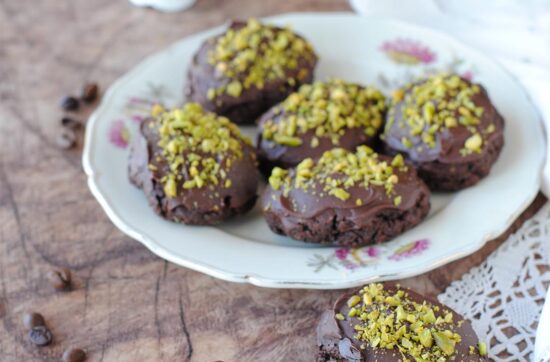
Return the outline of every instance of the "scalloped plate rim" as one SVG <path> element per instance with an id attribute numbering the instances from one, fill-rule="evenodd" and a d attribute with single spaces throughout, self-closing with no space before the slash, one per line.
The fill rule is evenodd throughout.
<path id="1" fill-rule="evenodd" d="M 123 218 L 114 211 L 112 205 L 105 197 L 98 186 L 98 181 L 101 175 L 95 172 L 91 161 L 92 141 L 97 120 L 106 109 L 114 93 L 143 69 L 169 51 L 191 38 L 200 37 L 217 32 L 223 29 L 223 25 L 189 35 L 158 51 L 148 56 L 115 81 L 104 94 L 102 102 L 89 118 L 86 130 L 84 148 L 82 159 L 88 185 L 92 193 L 115 226 L 132 238 L 138 241 L 159 257 L 174 263 L 226 281 L 248 283 L 258 286 L 273 288 L 337 289 L 355 287 L 368 282 L 400 279 L 419 275 L 471 254 L 483 247 L 487 242 L 501 235 L 534 200 L 539 191 L 541 181 L 540 177 L 535 179 L 529 193 L 525 195 L 524 202 L 504 223 L 479 239 L 464 244 L 461 251 L 446 256 L 442 258 L 433 258 L 432 262 L 419 265 L 412 264 L 405 270 L 393 273 L 382 273 L 367 277 L 327 280 L 315 280 L 304 278 L 297 280 L 285 280 L 264 276 L 257 273 L 244 273 L 232 272 L 204 262 L 195 260 L 188 256 L 184 257 L 171 254 L 149 235 L 137 231 L 127 225 Z M 471 51 L 491 62 L 508 75 L 516 84 L 528 101 L 540 120 L 540 114 L 530 97 L 516 77 L 497 61 L 451 36 L 425 27 L 386 17 L 375 17 L 376 21 L 393 23 L 398 26 L 410 28 L 416 31 L 434 34 Z M 329 16 L 342 17 L 360 17 L 351 13 L 341 12 L 330 13 L 324 12 L 309 13 L 286 13 L 263 18 L 267 20 L 280 18 Z M 544 153 L 539 163 L 539 169 L 541 171 L 545 160 Z M 362 16 L 361 19 L 368 20 L 372 17 Z M 537 125 L 543 130 L 542 122 Z"/>

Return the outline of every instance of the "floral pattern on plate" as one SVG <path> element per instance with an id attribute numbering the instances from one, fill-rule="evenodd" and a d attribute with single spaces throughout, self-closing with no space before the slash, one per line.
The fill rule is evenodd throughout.
<path id="1" fill-rule="evenodd" d="M 385 91 L 389 92 L 408 83 L 415 81 L 423 77 L 442 72 L 455 73 L 469 80 L 473 80 L 477 71 L 476 67 L 466 61 L 463 57 L 453 54 L 450 60 L 442 61 L 436 63 L 439 59 L 436 51 L 420 41 L 409 38 L 397 38 L 384 41 L 378 49 L 399 69 L 393 69 L 391 73 L 382 72 L 378 73 L 377 81 Z"/>
<path id="2" fill-rule="evenodd" d="M 128 129 L 125 124 L 125 120 L 117 119 L 112 122 L 109 131 L 108 136 L 111 144 L 118 148 L 125 149 L 128 145 L 130 141 L 130 134 Z"/>
<path id="3" fill-rule="evenodd" d="M 171 98 L 171 93 L 164 86 L 151 83 L 147 83 L 147 89 L 144 96 L 130 96 L 126 101 L 123 108 L 124 119 L 118 118 L 112 121 L 108 134 L 109 139 L 111 144 L 120 149 L 125 149 L 129 145 L 131 138 L 130 126 L 125 123 L 128 120 L 135 124 L 140 124 L 150 115 L 152 107 L 157 104 L 164 104 L 166 98 Z"/>
<path id="4" fill-rule="evenodd" d="M 327 255 L 315 254 L 307 261 L 307 265 L 318 272 L 327 267 L 337 270 L 341 267 L 350 271 L 365 267 L 373 267 L 384 258 L 393 261 L 398 261 L 421 254 L 425 250 L 429 248 L 430 242 L 427 238 L 407 243 L 402 246 L 387 244 L 357 248 L 337 248 Z"/>
<path id="5" fill-rule="evenodd" d="M 415 65 L 420 63 L 427 64 L 434 62 L 436 59 L 436 54 L 426 46 L 419 41 L 406 38 L 398 38 L 383 43 L 380 49 L 393 61 L 397 63 L 404 64 Z"/>

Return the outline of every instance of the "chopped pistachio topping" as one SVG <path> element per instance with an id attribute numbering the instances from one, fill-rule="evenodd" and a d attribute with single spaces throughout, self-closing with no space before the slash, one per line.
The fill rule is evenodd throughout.
<path id="1" fill-rule="evenodd" d="M 361 297 L 357 295 L 353 295 L 347 302 L 348 307 L 353 307 L 358 304 L 361 300 Z"/>
<path id="2" fill-rule="evenodd" d="M 445 314 L 439 307 L 426 302 L 418 302 L 410 298 L 407 292 L 398 288 L 390 290 L 385 289 L 383 284 L 369 284 L 348 299 L 347 306 L 349 308 L 347 322 L 342 314 L 336 317 L 342 323 L 351 322 L 356 333 L 353 338 L 368 344 L 373 348 L 386 349 L 397 349 L 402 355 L 404 361 L 412 360 L 428 362 L 454 360 L 457 356 L 456 345 L 461 342 L 461 337 L 456 331 L 457 326 L 453 322 L 451 313 Z M 445 322 L 437 324 L 435 314 Z"/>
<path id="3" fill-rule="evenodd" d="M 466 150 L 473 152 L 480 153 L 483 142 L 483 140 L 480 134 L 479 133 L 475 133 L 466 140 L 464 146 Z"/>
<path id="4" fill-rule="evenodd" d="M 283 182 L 283 179 L 288 175 L 288 171 L 278 167 L 274 167 L 276 168 L 273 168 L 271 176 L 269 178 L 269 183 L 272 188 L 276 190 L 279 190 Z"/>
<path id="5" fill-rule="evenodd" d="M 307 192 L 315 193 L 319 184 L 322 192 L 344 201 L 350 198 L 353 191 L 352 187 L 357 186 L 367 188 L 371 186 L 379 186 L 384 188 L 389 198 L 392 194 L 394 198 L 390 198 L 397 206 L 401 201 L 401 196 L 395 195 L 394 186 L 400 181 L 396 171 L 406 171 L 407 168 L 401 155 L 395 156 L 389 163 L 380 160 L 377 153 L 367 146 L 359 146 L 355 153 L 341 148 L 336 148 L 325 152 L 317 161 L 307 158 L 297 165 L 296 169 L 292 172 L 275 167 L 272 171 L 269 181 L 272 188 L 276 190 L 283 188 L 283 192 L 288 192 L 293 187 L 302 189 Z M 355 202 L 358 206 L 362 205 L 362 201 L 356 198 Z"/>
<path id="6" fill-rule="evenodd" d="M 486 356 L 487 354 L 487 347 L 485 343 L 480 341 L 478 344 L 479 354 L 482 356 Z"/>
<path id="7" fill-rule="evenodd" d="M 159 139 L 158 143 L 159 149 L 153 158 L 157 164 L 149 163 L 149 170 L 154 171 L 160 168 L 160 164 L 166 164 L 168 172 L 161 180 L 165 194 L 172 199 L 178 195 L 178 189 L 187 189 L 200 188 L 221 183 L 227 188 L 231 187 L 231 181 L 227 175 L 227 171 L 236 159 L 243 159 L 243 142 L 250 145 L 250 140 L 241 134 L 238 127 L 225 118 L 206 111 L 198 103 L 189 103 L 182 107 L 168 111 L 154 106 L 151 113 L 156 115 L 150 125 L 158 127 Z"/>
<path id="8" fill-rule="evenodd" d="M 294 86 L 297 81 L 304 81 L 310 74 L 304 69 L 297 70 L 300 62 L 304 60 L 310 63 L 315 61 L 315 56 L 312 45 L 287 28 L 283 29 L 261 23 L 255 19 L 251 19 L 242 27 L 229 29 L 222 35 L 216 39 L 213 49 L 208 53 L 208 62 L 215 67 L 215 71 L 231 80 L 227 84 L 216 89 L 212 88 L 208 90 L 207 98 L 211 100 L 224 93 L 234 97 L 239 97 L 243 90 L 253 87 L 262 89 L 266 81 L 285 79 L 290 86 Z M 287 77 L 289 72 L 296 75 L 293 77 Z"/>
<path id="9" fill-rule="evenodd" d="M 461 126 L 466 128 L 473 135 L 466 142 L 465 147 L 460 153 L 464 156 L 473 152 L 480 153 L 483 145 L 479 127 L 484 110 L 482 106 L 478 106 L 473 102 L 473 97 L 481 92 L 480 86 L 470 83 L 456 75 L 438 74 L 418 83 L 409 84 L 402 89 L 394 92 L 388 112 L 388 120 L 385 130 L 385 137 L 396 121 L 395 117 L 397 112 L 401 113 L 400 128 L 409 127 L 409 134 L 401 139 L 402 145 L 407 149 L 423 144 L 433 149 L 436 145 L 436 135 L 446 130 Z M 495 129 L 487 129 L 485 133 L 489 133 Z"/>
<path id="10" fill-rule="evenodd" d="M 151 116 L 156 117 L 165 111 L 164 107 L 162 105 L 158 104 L 154 104 L 152 108 L 151 109 Z"/>
<path id="11" fill-rule="evenodd" d="M 385 107 L 385 99 L 382 93 L 374 88 L 370 87 L 365 88 L 342 80 L 332 80 L 327 82 L 316 82 L 312 84 L 302 85 L 298 91 L 290 95 L 279 105 L 275 109 L 275 115 L 282 114 L 281 118 L 276 122 L 269 120 L 263 124 L 262 137 L 267 140 L 271 140 L 276 143 L 291 146 L 300 146 L 301 142 L 299 136 L 311 131 L 315 131 L 315 137 L 310 146 L 314 148 L 318 146 L 320 138 L 329 138 L 334 145 L 338 145 L 339 141 L 345 130 L 357 128 L 369 136 L 374 136 L 382 126 Z M 291 144 L 284 141 L 289 138 L 299 140 Z"/>
<path id="12" fill-rule="evenodd" d="M 402 197 L 400 196 L 396 196 L 394 199 L 394 203 L 397 207 L 398 206 L 400 205 L 402 201 Z"/>

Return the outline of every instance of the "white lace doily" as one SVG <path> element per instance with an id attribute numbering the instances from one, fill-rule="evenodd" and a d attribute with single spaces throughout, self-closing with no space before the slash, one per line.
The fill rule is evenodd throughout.
<path id="1" fill-rule="evenodd" d="M 439 296 L 439 300 L 454 309 L 472 322 L 474 329 L 479 336 L 484 336 L 488 346 L 489 356 L 496 361 L 534 361 L 533 353 L 538 322 L 550 282 L 550 203 L 547 203 L 533 218 L 529 220 L 479 266 L 472 269 L 459 280 L 454 282 Z M 545 359 L 538 358 L 539 361 L 550 361 L 550 355 Z M 550 341 L 546 341 L 549 349 Z"/>

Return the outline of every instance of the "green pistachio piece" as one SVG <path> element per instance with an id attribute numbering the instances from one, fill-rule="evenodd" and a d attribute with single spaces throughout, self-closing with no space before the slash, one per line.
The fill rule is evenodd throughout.
<path id="1" fill-rule="evenodd" d="M 464 145 L 467 150 L 474 152 L 479 152 L 481 151 L 481 147 L 483 143 L 483 139 L 479 133 L 475 133 L 475 134 L 471 136 L 465 141 L 465 145 Z"/>
<path id="2" fill-rule="evenodd" d="M 480 356 L 487 356 L 487 347 L 485 343 L 480 341 L 479 343 L 478 341 L 478 348 Z"/>
<path id="3" fill-rule="evenodd" d="M 358 304 L 361 300 L 361 296 L 360 298 L 358 295 L 354 295 L 348 299 L 347 304 L 349 308 L 353 307 Z"/>
<path id="4" fill-rule="evenodd" d="M 432 335 L 429 329 L 424 329 L 419 335 L 419 340 L 422 345 L 427 348 L 428 348 L 432 347 L 433 343 L 433 340 Z"/>
<path id="5" fill-rule="evenodd" d="M 450 356 L 455 352 L 455 348 L 456 342 L 448 336 L 442 332 L 437 331 L 432 333 L 432 334 L 437 346 L 448 356 Z"/>
<path id="6" fill-rule="evenodd" d="M 402 201 L 402 197 L 400 196 L 396 196 L 394 199 L 394 204 L 395 206 L 399 206 L 400 205 Z"/>
<path id="7" fill-rule="evenodd" d="M 401 140 L 402 144 L 407 148 L 411 148 L 413 145 L 412 141 L 410 139 L 403 137 Z"/>
<path id="8" fill-rule="evenodd" d="M 238 81 L 233 81 L 227 85 L 226 93 L 230 95 L 230 96 L 237 97 L 241 95 L 242 91 L 242 84 Z"/>
<path id="9" fill-rule="evenodd" d="M 350 195 L 348 192 L 341 188 L 335 188 L 333 189 L 328 193 L 334 196 L 343 201 L 347 200 L 350 196 Z"/>
<path id="10" fill-rule="evenodd" d="M 300 146 L 302 144 L 302 140 L 300 138 L 296 137 L 289 136 L 276 134 L 274 137 L 275 142 L 280 143 L 278 144 L 294 147 Z"/>
<path id="11" fill-rule="evenodd" d="M 436 322 L 436 318 L 434 313 L 432 309 L 428 309 L 428 310 L 421 318 L 423 322 L 427 323 L 432 324 Z"/>
<path id="12" fill-rule="evenodd" d="M 175 179 L 173 177 L 169 177 L 164 186 L 164 191 L 167 197 L 168 196 L 170 198 L 176 197 L 177 195 L 177 187 Z"/>

